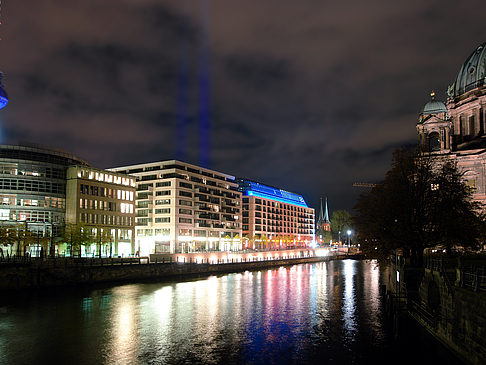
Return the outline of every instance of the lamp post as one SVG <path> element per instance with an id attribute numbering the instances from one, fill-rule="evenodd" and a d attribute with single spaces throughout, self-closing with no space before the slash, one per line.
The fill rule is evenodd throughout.
<path id="1" fill-rule="evenodd" d="M 341 236 L 341 231 L 338 231 L 338 245 L 341 245 L 341 241 L 340 234 Z"/>
<path id="2" fill-rule="evenodd" d="M 347 230 L 348 240 L 348 249 L 350 246 L 350 236 L 352 232 L 351 230 Z"/>

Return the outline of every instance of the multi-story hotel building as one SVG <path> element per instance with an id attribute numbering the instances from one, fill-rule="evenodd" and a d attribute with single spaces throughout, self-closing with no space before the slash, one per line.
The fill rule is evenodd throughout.
<path id="1" fill-rule="evenodd" d="M 136 176 L 136 243 L 140 250 L 141 255 L 191 252 L 240 250 L 242 248 L 241 235 L 241 194 L 233 176 L 175 160 L 170 160 L 113 168 L 109 170 Z"/>
<path id="2" fill-rule="evenodd" d="M 315 212 L 313 208 L 309 208 L 301 195 L 265 185 L 245 179 L 238 179 L 239 189 L 243 193 L 242 204 L 243 214 L 242 227 L 245 244 L 245 248 L 256 249 L 272 249 L 296 247 L 308 247 L 315 242 Z"/>
<path id="3" fill-rule="evenodd" d="M 78 165 L 67 168 L 66 198 L 66 222 L 90 229 L 93 240 L 92 244 L 81 247 L 83 255 L 100 254 L 100 248 L 102 256 L 127 256 L 136 254 L 134 229 L 135 221 L 135 177 L 110 171 L 102 170 L 86 166 Z M 106 242 L 95 242 L 98 240 L 102 241 L 102 236 Z"/>

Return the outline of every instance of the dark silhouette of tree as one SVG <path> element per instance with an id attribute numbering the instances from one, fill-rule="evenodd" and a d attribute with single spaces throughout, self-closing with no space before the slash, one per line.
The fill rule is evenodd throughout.
<path id="1" fill-rule="evenodd" d="M 449 251 L 454 245 L 476 248 L 479 243 L 478 239 L 483 222 L 480 204 L 472 200 L 472 191 L 466 184 L 454 161 L 447 158 L 441 160 L 402 149 L 394 152 L 392 166 L 387 173 L 384 181 L 372 188 L 371 192 L 360 195 L 354 209 L 356 213 L 354 220 L 362 250 L 368 257 L 385 258 L 394 250 L 401 249 L 406 257 L 410 257 L 412 262 L 418 265 L 422 264 L 423 252 L 425 248 L 441 245 Z"/>
<path id="2" fill-rule="evenodd" d="M 346 231 L 352 227 L 352 216 L 348 211 L 344 210 L 338 210 L 333 212 L 330 222 L 330 225 L 333 239 L 338 240 L 339 238 L 344 239 L 346 235 Z"/>

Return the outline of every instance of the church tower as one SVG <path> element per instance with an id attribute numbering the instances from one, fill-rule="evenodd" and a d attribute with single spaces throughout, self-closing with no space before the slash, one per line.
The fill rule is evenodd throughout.
<path id="1" fill-rule="evenodd" d="M 423 152 L 442 153 L 448 153 L 451 151 L 452 133 L 451 134 L 452 123 L 449 117 L 445 104 L 440 101 L 435 100 L 435 92 L 430 92 L 431 100 L 424 107 L 420 114 L 419 121 L 416 125 L 419 139 L 419 144 Z"/>
<path id="2" fill-rule="evenodd" d="M 331 228 L 330 227 L 330 222 L 328 210 L 327 198 L 326 196 L 325 206 L 325 210 L 324 212 L 322 198 L 321 196 L 320 204 L 320 208 L 319 217 L 317 222 L 316 233 L 317 237 L 321 237 L 320 236 L 324 237 L 325 233 L 326 232 L 330 232 Z"/>

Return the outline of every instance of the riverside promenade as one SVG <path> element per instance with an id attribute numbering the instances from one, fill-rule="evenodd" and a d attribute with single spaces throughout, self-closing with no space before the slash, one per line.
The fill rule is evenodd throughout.
<path id="1" fill-rule="evenodd" d="M 86 285 L 115 282 L 129 282 L 172 279 L 179 277 L 195 277 L 223 273 L 262 269 L 269 267 L 307 263 L 346 258 L 350 253 L 342 251 L 332 251 L 327 248 L 302 249 L 250 252 L 222 252 L 178 254 L 163 256 L 154 255 L 150 257 L 130 258 L 62 258 L 34 259 L 26 260 L 22 258 L 13 259 L 0 263 L 0 291 L 9 291 L 28 290 L 54 287 Z"/>

